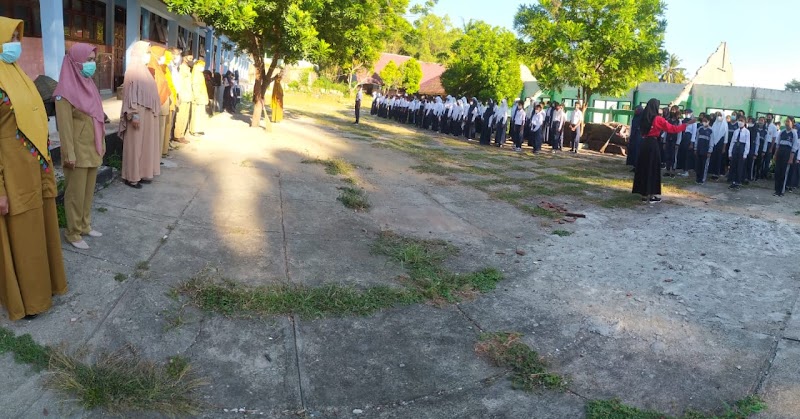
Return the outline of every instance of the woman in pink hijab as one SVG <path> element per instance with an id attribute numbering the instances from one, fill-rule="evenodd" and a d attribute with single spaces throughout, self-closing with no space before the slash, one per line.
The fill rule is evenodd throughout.
<path id="1" fill-rule="evenodd" d="M 56 103 L 56 116 L 62 152 L 62 162 L 66 184 L 64 200 L 67 223 L 66 238 L 74 247 L 85 250 L 90 248 L 81 236 L 100 238 L 102 234 L 91 228 L 91 211 L 96 181 L 97 169 L 102 163 L 105 147 L 104 116 L 100 94 L 92 78 L 96 69 L 96 46 L 79 43 L 72 46 L 63 61 L 58 85 L 54 92 Z"/>

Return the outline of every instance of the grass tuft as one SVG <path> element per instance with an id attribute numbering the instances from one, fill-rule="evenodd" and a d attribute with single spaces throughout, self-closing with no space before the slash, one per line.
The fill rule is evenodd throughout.
<path id="1" fill-rule="evenodd" d="M 337 200 L 341 202 L 346 207 L 358 211 L 366 211 L 371 207 L 366 192 L 362 189 L 350 187 L 340 187 L 341 193 Z"/>
<path id="2" fill-rule="evenodd" d="M 588 402 L 586 406 L 586 415 L 587 419 L 745 419 L 766 409 L 766 405 L 758 396 L 752 395 L 736 402 L 731 406 L 725 406 L 721 414 L 708 414 L 692 410 L 685 412 L 682 416 L 674 417 L 652 410 L 645 410 L 626 405 L 618 399 L 604 400 L 593 400 Z"/>
<path id="3" fill-rule="evenodd" d="M 105 207 L 99 207 L 95 210 L 97 210 L 97 212 L 101 213 L 105 213 L 109 210 Z"/>
<path id="4" fill-rule="evenodd" d="M 107 157 L 107 165 L 117 170 L 121 170 L 122 164 L 122 158 L 119 154 L 115 152 Z"/>
<path id="5" fill-rule="evenodd" d="M 567 237 L 571 235 L 572 233 L 568 231 L 564 230 L 554 230 L 552 233 L 552 235 L 556 235 L 560 237 Z"/>
<path id="6" fill-rule="evenodd" d="M 0 354 L 13 353 L 15 361 L 19 363 L 29 364 L 35 371 L 40 371 L 47 368 L 49 361 L 49 348 L 39 345 L 33 341 L 32 337 L 28 334 L 17 336 L 12 332 L 4 328 L 0 327 Z"/>
<path id="7" fill-rule="evenodd" d="M 118 282 L 123 282 L 127 279 L 127 275 L 126 275 L 122 273 L 116 273 L 114 277 L 114 280 Z"/>
<path id="8" fill-rule="evenodd" d="M 59 228 L 66 228 L 67 226 L 65 207 L 63 202 L 57 202 L 56 205 L 57 215 Z"/>
<path id="9" fill-rule="evenodd" d="M 304 164 L 316 164 L 324 166 L 327 174 L 332 175 L 349 175 L 355 168 L 356 166 L 340 158 L 334 158 L 332 159 L 305 159 L 300 162 Z"/>
<path id="10" fill-rule="evenodd" d="M 164 365 L 157 364 L 140 358 L 126 348 L 117 352 L 99 355 L 95 364 L 87 364 L 62 351 L 53 351 L 50 361 L 51 375 L 47 382 L 48 386 L 73 397 L 86 409 L 104 408 L 113 414 L 127 414 L 132 411 L 149 412 L 160 412 L 171 416 L 182 415 L 194 415 L 200 412 L 201 405 L 196 396 L 197 390 L 206 384 L 205 380 L 195 376 L 185 358 L 173 363 L 174 358 Z"/>
<path id="11" fill-rule="evenodd" d="M 510 332 L 499 332 L 495 333 L 483 333 L 475 347 L 477 353 L 488 358 L 496 366 L 511 369 L 511 379 L 513 388 L 530 392 L 538 388 L 551 388 L 560 389 L 565 387 L 564 379 L 558 375 L 547 371 L 547 365 L 537 353 L 520 340 L 522 334 Z"/>

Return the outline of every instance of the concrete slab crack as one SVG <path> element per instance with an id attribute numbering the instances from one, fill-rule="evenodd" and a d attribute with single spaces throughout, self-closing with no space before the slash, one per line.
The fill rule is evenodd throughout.
<path id="1" fill-rule="evenodd" d="M 779 343 L 783 340 L 800 341 L 797 339 L 785 337 L 785 332 L 795 312 L 791 312 L 787 314 L 779 332 L 775 338 L 771 347 L 769 356 L 760 369 L 760 374 L 757 382 L 753 390 L 754 394 L 763 394 L 765 384 L 767 378 L 770 374 L 775 358 L 777 355 Z M 790 307 L 794 308 L 800 300 L 800 287 L 795 292 L 794 298 Z"/>

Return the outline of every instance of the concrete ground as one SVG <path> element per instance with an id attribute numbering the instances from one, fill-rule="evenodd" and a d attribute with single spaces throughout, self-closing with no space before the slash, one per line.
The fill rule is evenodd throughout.
<path id="1" fill-rule="evenodd" d="M 372 146 L 374 142 L 312 118 L 294 115 L 267 133 L 249 128 L 241 120 L 224 115 L 213 118 L 207 135 L 172 153 L 157 181 L 138 191 L 116 182 L 96 196 L 93 227 L 106 235 L 89 241 L 89 252 L 63 247 L 71 290 L 47 313 L 34 320 L 11 323 L 3 316 L 0 325 L 19 334 L 30 333 L 38 343 L 82 348 L 95 353 L 131 346 L 146 358 L 161 362 L 177 353 L 186 357 L 210 385 L 203 390 L 207 418 L 239 416 L 341 418 L 581 418 L 587 400 L 617 397 L 634 406 L 678 414 L 689 408 L 710 411 L 757 392 L 770 406 L 763 418 L 800 418 L 800 331 L 797 250 L 799 226 L 796 195 L 777 201 L 764 189 L 731 194 L 716 184 L 710 199 L 613 210 L 567 201 L 588 216 L 562 228 L 574 233 L 566 238 L 552 235 L 552 226 L 454 180 L 411 170 L 418 161 L 397 151 Z M 446 239 L 462 250 L 447 266 L 465 272 L 488 266 L 502 270 L 506 278 L 497 289 L 474 300 L 441 308 L 426 304 L 384 311 L 371 316 L 304 320 L 295 317 L 229 318 L 184 307 L 166 294 L 206 267 L 218 268 L 225 277 L 247 285 L 286 283 L 316 286 L 332 282 L 362 286 L 394 283 L 405 270 L 369 249 L 381 229 L 415 237 Z M 480 331 L 518 331 L 569 383 L 569 391 L 513 391 L 505 373 L 476 355 L 473 348 Z M 104 417 L 103 411 L 86 412 L 42 387 L 43 376 L 3 354 L 0 381 L 1 417 Z M 336 201 L 342 181 L 317 165 L 300 164 L 306 158 L 342 158 L 360 166 L 354 176 L 368 192 L 373 209 L 358 214 Z M 360 129 L 368 132 L 388 123 L 366 116 Z M 147 262 L 149 269 L 134 276 L 140 262 Z"/>

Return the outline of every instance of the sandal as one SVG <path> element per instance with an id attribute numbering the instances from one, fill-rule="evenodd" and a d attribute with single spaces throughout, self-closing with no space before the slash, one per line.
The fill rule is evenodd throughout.
<path id="1" fill-rule="evenodd" d="M 142 185 L 137 182 L 133 183 L 135 182 L 124 181 L 125 184 L 130 187 L 137 189 L 141 189 L 142 187 Z"/>

